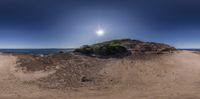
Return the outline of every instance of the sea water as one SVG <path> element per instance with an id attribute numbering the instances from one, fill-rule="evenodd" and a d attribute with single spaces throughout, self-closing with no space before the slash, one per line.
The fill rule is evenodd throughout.
<path id="1" fill-rule="evenodd" d="M 44 55 L 57 53 L 61 52 L 61 51 L 66 53 L 69 52 L 73 51 L 73 49 L 0 49 L 0 53 L 14 53 L 21 54 L 19 53 L 24 54 L 44 54 Z"/>

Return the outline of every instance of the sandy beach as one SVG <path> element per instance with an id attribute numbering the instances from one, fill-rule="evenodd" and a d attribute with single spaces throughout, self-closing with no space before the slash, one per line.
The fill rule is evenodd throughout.
<path id="1" fill-rule="evenodd" d="M 110 62 L 106 63 L 105 66 L 100 72 L 108 77 L 107 79 L 112 78 L 116 78 L 119 83 L 112 85 L 107 86 L 107 85 L 96 88 L 90 87 L 72 88 L 67 90 L 42 88 L 36 85 L 26 82 L 21 78 L 30 78 L 27 80 L 34 80 L 39 78 L 48 76 L 48 73 L 41 73 L 41 75 L 34 75 L 34 73 L 24 74 L 25 76 L 22 74 L 16 73 L 15 69 L 17 57 L 10 55 L 0 55 L 0 99 L 199 99 L 200 97 L 200 65 L 199 61 L 200 59 L 200 55 L 189 51 L 178 51 L 172 54 L 161 56 L 160 57 L 148 60 L 138 60 L 134 62 L 128 59 L 114 59 Z"/>

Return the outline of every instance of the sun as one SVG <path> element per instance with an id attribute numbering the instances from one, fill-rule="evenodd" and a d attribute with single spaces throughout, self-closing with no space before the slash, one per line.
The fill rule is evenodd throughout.
<path id="1" fill-rule="evenodd" d="M 105 31 L 102 29 L 98 29 L 96 32 L 97 37 L 98 36 L 102 36 L 105 35 Z"/>

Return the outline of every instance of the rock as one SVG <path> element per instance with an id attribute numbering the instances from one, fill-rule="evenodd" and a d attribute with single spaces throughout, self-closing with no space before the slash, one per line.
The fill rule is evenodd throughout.
<path id="1" fill-rule="evenodd" d="M 60 54 L 66 53 L 63 51 L 59 51 Z"/>
<path id="2" fill-rule="evenodd" d="M 85 76 L 84 75 L 81 79 L 81 82 L 88 82 L 93 80 L 89 78 L 88 78 Z"/>

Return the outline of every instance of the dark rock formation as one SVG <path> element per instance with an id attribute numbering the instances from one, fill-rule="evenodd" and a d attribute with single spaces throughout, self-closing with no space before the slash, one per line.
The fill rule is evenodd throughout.
<path id="1" fill-rule="evenodd" d="M 144 42 L 137 40 L 126 39 L 122 39 L 120 40 L 114 40 L 105 42 L 92 45 L 86 45 L 80 48 L 74 50 L 74 52 L 83 54 L 88 55 L 106 56 L 121 56 L 128 55 L 131 53 L 129 52 L 136 53 L 156 53 L 171 52 L 175 50 L 175 48 L 170 46 L 166 44 L 157 43 L 149 42 Z"/>

